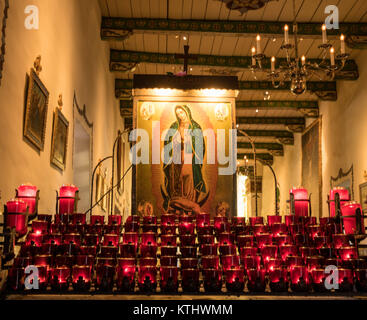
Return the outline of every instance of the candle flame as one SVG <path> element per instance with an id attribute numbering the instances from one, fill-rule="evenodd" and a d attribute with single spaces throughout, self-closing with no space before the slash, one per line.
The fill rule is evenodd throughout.
<path id="1" fill-rule="evenodd" d="M 251 50 L 253 54 L 254 53 L 256 52 L 256 48 L 254 47 L 253 46 Z"/>
<path id="2" fill-rule="evenodd" d="M 257 35 L 256 40 L 258 41 L 262 40 L 261 39 L 260 35 Z"/>
<path id="3" fill-rule="evenodd" d="M 330 49 L 330 53 L 334 53 L 335 51 L 333 47 Z"/>
<path id="4" fill-rule="evenodd" d="M 289 28 L 287 24 L 284 26 L 284 30 L 287 31 L 289 30 Z"/>
<path id="5" fill-rule="evenodd" d="M 276 57 L 272 56 L 271 61 L 274 62 L 275 62 L 275 58 Z"/>
<path id="6" fill-rule="evenodd" d="M 322 26 L 322 30 L 325 31 L 326 29 L 326 25 L 324 23 Z"/>
<path id="7" fill-rule="evenodd" d="M 342 41 L 344 41 L 345 37 L 343 34 L 341 34 L 340 39 Z"/>

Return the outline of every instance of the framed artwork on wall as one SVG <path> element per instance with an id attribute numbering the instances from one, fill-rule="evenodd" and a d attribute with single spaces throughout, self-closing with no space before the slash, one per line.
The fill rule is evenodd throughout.
<path id="1" fill-rule="evenodd" d="M 330 186 L 331 188 L 338 187 L 342 187 L 348 190 L 351 200 L 354 200 L 354 187 L 353 164 L 348 171 L 344 172 L 342 168 L 340 168 L 337 176 L 333 177 L 330 178 Z"/>
<path id="2" fill-rule="evenodd" d="M 360 203 L 362 207 L 362 211 L 367 210 L 367 182 L 364 183 L 359 185 L 360 193 Z"/>
<path id="3" fill-rule="evenodd" d="M 59 107 L 55 108 L 53 123 L 52 139 L 51 148 L 51 163 L 56 166 L 60 169 L 65 171 L 67 153 L 68 139 L 69 123 L 61 111 L 62 101 L 61 94 L 60 96 L 59 103 Z"/>
<path id="4" fill-rule="evenodd" d="M 23 133 L 24 137 L 30 141 L 38 150 L 42 151 L 44 148 L 45 135 L 47 116 L 49 95 L 48 91 L 36 73 L 34 69 L 31 69 L 29 79 L 27 95 L 26 102 L 24 122 L 24 129 Z"/>

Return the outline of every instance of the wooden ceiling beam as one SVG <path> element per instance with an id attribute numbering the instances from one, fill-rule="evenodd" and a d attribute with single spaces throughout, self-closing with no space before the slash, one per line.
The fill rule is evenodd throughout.
<path id="1" fill-rule="evenodd" d="M 263 137 L 274 138 L 278 140 L 278 142 L 284 145 L 293 145 L 294 143 L 294 135 L 292 132 L 285 130 L 251 130 L 245 129 L 244 131 L 250 136 L 254 138 L 259 137 Z M 238 135 L 240 136 L 244 136 L 239 132 Z"/>
<path id="2" fill-rule="evenodd" d="M 284 154 L 284 149 L 283 145 L 279 143 L 261 142 L 256 142 L 254 147 L 258 150 L 264 149 L 266 150 L 274 156 L 283 156 Z M 247 142 L 237 142 L 237 148 L 240 149 L 252 149 L 251 143 Z"/>
<path id="3" fill-rule="evenodd" d="M 259 159 L 264 161 L 272 165 L 273 163 L 274 158 L 273 157 L 270 153 L 256 153 L 256 157 Z M 237 160 L 243 160 L 246 155 L 247 159 L 252 160 L 254 159 L 254 154 L 252 153 L 237 153 Z"/>
<path id="4" fill-rule="evenodd" d="M 196 20 L 154 19 L 142 19 L 118 17 L 102 17 L 101 32 L 101 38 L 104 40 L 125 40 L 134 33 L 145 32 L 160 32 L 187 33 L 189 32 L 214 33 L 255 36 L 256 34 L 260 34 L 264 37 L 275 38 L 273 37 L 282 38 L 284 33 L 284 24 L 291 26 L 293 22 L 259 21 L 237 21 L 215 20 Z M 346 43 L 351 48 L 367 47 L 366 43 L 367 33 L 367 23 L 340 23 L 338 30 L 328 30 L 328 34 L 331 39 L 335 39 L 342 33 L 346 35 Z M 298 34 L 306 38 L 318 39 L 321 38 L 321 26 L 323 22 L 317 23 L 298 23 Z M 290 34 L 292 34 L 292 28 L 290 28 Z"/>

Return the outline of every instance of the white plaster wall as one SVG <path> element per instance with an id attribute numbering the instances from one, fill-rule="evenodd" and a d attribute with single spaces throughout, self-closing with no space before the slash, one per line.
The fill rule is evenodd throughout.
<path id="1" fill-rule="evenodd" d="M 101 158 L 111 154 L 113 141 L 119 129 L 123 130 L 123 123 L 119 113 L 119 105 L 114 96 L 114 76 L 109 70 L 109 44 L 100 40 L 100 31 L 101 13 L 97 0 L 31 0 L 11 1 L 6 32 L 6 52 L 3 78 L 0 91 L 0 178 L 1 204 L 14 197 L 14 189 L 22 183 L 29 182 L 37 185 L 41 191 L 40 212 L 53 213 L 55 208 L 55 190 L 65 183 L 73 183 L 72 151 L 73 147 L 73 96 L 75 90 L 80 106 L 86 105 L 88 119 L 94 123 L 93 150 L 93 166 Z M 44 151 L 38 152 L 23 139 L 23 124 L 25 76 L 33 65 L 35 58 L 39 53 L 42 57 L 42 70 L 40 77 L 50 93 L 47 119 Z M 69 133 L 69 143 L 66 170 L 62 172 L 50 166 L 50 155 L 53 112 L 60 92 L 64 102 L 63 113 L 70 122 Z M 24 26 L 25 15 L 24 8 L 31 3 L 39 8 L 40 21 L 39 30 L 26 30 Z M 119 202 L 129 205 L 131 196 L 126 192 Z M 110 176 L 112 169 L 108 163 Z"/>

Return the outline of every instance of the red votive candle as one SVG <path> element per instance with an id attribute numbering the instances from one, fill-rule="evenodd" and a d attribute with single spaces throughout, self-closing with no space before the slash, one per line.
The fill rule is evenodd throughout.
<path id="1" fill-rule="evenodd" d="M 21 200 L 25 202 L 29 209 L 28 210 L 29 214 L 32 215 L 35 213 L 36 205 L 37 191 L 37 187 L 29 184 L 22 184 L 22 185 L 18 187 L 16 194 L 17 194 L 17 199 Z"/>
<path id="2" fill-rule="evenodd" d="M 236 268 L 240 266 L 240 260 L 238 255 L 223 255 L 221 258 L 221 259 L 223 270 L 227 270 L 232 268 Z"/>
<path id="3" fill-rule="evenodd" d="M 156 257 L 157 251 L 157 245 L 155 244 L 141 244 L 140 247 L 141 256 L 144 257 Z"/>
<path id="4" fill-rule="evenodd" d="M 43 239 L 44 236 L 42 234 L 30 233 L 27 236 L 26 241 L 26 245 L 34 245 L 38 247 L 40 247 L 42 245 Z"/>
<path id="5" fill-rule="evenodd" d="M 256 225 L 262 225 L 264 224 L 263 217 L 249 217 L 250 226 L 254 227 Z"/>
<path id="6" fill-rule="evenodd" d="M 103 246 L 111 246 L 118 247 L 119 241 L 120 236 L 115 234 L 105 234 L 103 240 Z"/>
<path id="7" fill-rule="evenodd" d="M 346 247 L 350 245 L 349 242 L 348 235 L 342 234 L 334 234 L 333 233 L 332 238 L 333 245 L 335 249 L 339 249 L 342 247 Z"/>
<path id="8" fill-rule="evenodd" d="M 288 229 L 291 235 L 293 236 L 297 234 L 304 234 L 304 226 L 300 224 L 290 224 L 288 227 Z"/>
<path id="9" fill-rule="evenodd" d="M 52 256 L 50 255 L 36 255 L 35 257 L 34 255 L 33 261 L 34 265 L 45 266 L 50 266 L 52 263 Z"/>
<path id="10" fill-rule="evenodd" d="M 130 232 L 138 232 L 139 230 L 139 222 L 135 221 L 126 221 L 125 226 L 124 224 L 124 229 L 125 233 Z"/>
<path id="11" fill-rule="evenodd" d="M 100 258 L 101 257 L 117 257 L 118 247 L 108 246 L 101 246 Z"/>
<path id="12" fill-rule="evenodd" d="M 259 278 L 262 283 L 264 283 L 265 279 L 266 270 L 264 269 L 258 269 L 252 268 L 254 269 L 249 269 L 247 270 L 247 274 L 249 279 L 249 283 L 252 284 L 254 284 L 258 278 Z"/>
<path id="13" fill-rule="evenodd" d="M 276 223 L 277 224 L 281 224 L 282 218 L 282 216 L 276 215 L 268 215 L 267 218 L 268 225 L 271 226 Z"/>
<path id="14" fill-rule="evenodd" d="M 137 215 L 131 215 L 127 217 L 126 222 L 140 222 L 140 217 Z"/>
<path id="15" fill-rule="evenodd" d="M 144 266 L 149 266 L 153 267 L 154 265 L 154 268 L 157 264 L 157 258 L 153 257 L 143 257 L 145 258 L 140 258 L 139 260 L 139 264 L 142 268 Z"/>
<path id="16" fill-rule="evenodd" d="M 249 246 L 245 247 L 240 247 L 240 255 L 245 257 L 246 256 L 254 256 L 256 255 L 258 250 L 257 247 Z"/>
<path id="17" fill-rule="evenodd" d="M 287 257 L 287 256 L 291 255 L 296 256 L 298 254 L 298 250 L 296 245 L 284 245 L 279 247 L 281 257 L 283 261 L 285 261 Z"/>
<path id="18" fill-rule="evenodd" d="M 320 226 L 318 225 L 309 225 L 307 228 L 310 238 L 313 239 L 317 236 L 321 236 L 322 235 L 322 231 Z"/>
<path id="19" fill-rule="evenodd" d="M 222 277 L 222 272 L 221 270 L 209 268 L 210 269 L 203 269 L 202 272 L 205 284 L 212 285 L 213 283 L 217 283 L 221 281 Z"/>
<path id="20" fill-rule="evenodd" d="M 184 246 L 180 247 L 180 251 L 182 256 L 182 258 L 196 258 L 197 256 L 197 247 L 193 246 L 189 246 L 183 247 Z"/>
<path id="21" fill-rule="evenodd" d="M 287 228 L 286 224 L 280 223 L 273 223 L 271 226 L 271 232 L 273 235 L 274 236 L 278 236 L 278 235 L 287 233 Z"/>
<path id="22" fill-rule="evenodd" d="M 232 220 L 231 221 L 233 226 L 241 225 L 246 226 L 246 218 L 244 217 L 232 217 Z"/>
<path id="23" fill-rule="evenodd" d="M 181 269 L 186 269 L 197 268 L 198 264 L 198 259 L 196 258 L 182 258 L 180 259 Z"/>
<path id="24" fill-rule="evenodd" d="M 222 232 L 224 233 L 219 234 L 219 243 L 222 245 L 229 244 L 233 245 L 234 243 L 234 235 L 232 233 L 226 232 Z"/>
<path id="25" fill-rule="evenodd" d="M 33 258 L 28 256 L 26 257 L 19 257 L 19 256 L 14 259 L 14 263 L 13 265 L 14 267 L 23 268 L 27 267 L 28 265 L 32 265 L 33 263 Z"/>
<path id="26" fill-rule="evenodd" d="M 355 247 L 347 246 L 349 247 L 342 247 L 338 249 L 338 254 L 339 252 L 340 257 L 343 261 L 351 259 L 355 259 L 358 258 L 357 251 Z"/>
<path id="27" fill-rule="evenodd" d="M 281 246 L 287 244 L 292 244 L 292 237 L 290 235 L 286 234 L 281 234 L 272 237 L 273 241 L 276 245 Z"/>
<path id="28" fill-rule="evenodd" d="M 215 229 L 219 229 L 219 228 L 222 222 L 223 223 L 228 223 L 228 218 L 224 216 L 217 216 L 215 217 L 214 218 L 214 225 Z"/>
<path id="29" fill-rule="evenodd" d="M 287 256 L 286 261 L 287 262 L 285 262 L 288 269 L 291 270 L 295 267 L 293 266 L 300 266 L 304 264 L 304 259 L 300 256 Z"/>
<path id="30" fill-rule="evenodd" d="M 275 245 L 265 245 L 260 248 L 260 250 L 261 254 L 264 261 L 269 261 L 270 258 L 277 258 L 278 254 L 278 247 Z"/>
<path id="31" fill-rule="evenodd" d="M 212 235 L 213 231 L 213 227 L 210 225 L 206 225 L 200 226 L 202 225 L 197 225 L 197 233 L 200 235 L 198 236 L 203 235 Z"/>
<path id="32" fill-rule="evenodd" d="M 64 244 L 71 244 L 69 243 L 75 244 L 79 246 L 81 245 L 81 238 L 80 234 L 72 233 L 70 234 L 66 234 L 63 236 L 63 240 Z"/>
<path id="33" fill-rule="evenodd" d="M 264 246 L 267 245 L 271 245 L 272 243 L 272 238 L 271 234 L 265 233 L 261 233 L 257 235 L 256 234 L 256 238 L 257 244 L 260 249 Z"/>
<path id="34" fill-rule="evenodd" d="M 123 268 L 118 269 L 118 285 L 121 286 L 124 279 L 126 278 L 130 281 L 128 282 L 131 283 L 133 282 L 135 277 L 135 273 L 136 267 L 134 266 L 126 266 Z"/>
<path id="35" fill-rule="evenodd" d="M 32 221 L 32 232 L 36 234 L 46 234 L 48 233 L 48 229 L 49 223 L 46 221 L 41 221 L 36 220 Z"/>
<path id="36" fill-rule="evenodd" d="M 240 258 L 241 262 L 246 270 L 251 269 L 260 269 L 261 261 L 261 256 L 259 255 L 255 255 L 251 256 L 247 255 L 245 256 L 241 255 Z"/>
<path id="37" fill-rule="evenodd" d="M 199 236 L 199 240 L 200 244 L 214 244 L 214 235 L 210 234 L 204 234 L 206 235 L 201 235 Z"/>
<path id="38" fill-rule="evenodd" d="M 257 236 L 258 234 L 262 233 L 266 233 L 266 228 L 265 226 L 261 224 L 256 224 L 258 225 L 252 226 L 253 234 Z"/>
<path id="39" fill-rule="evenodd" d="M 225 270 L 226 282 L 230 284 L 232 284 L 236 282 L 237 281 L 241 283 L 245 282 L 244 281 L 244 270 L 239 268 L 231 268 L 233 269 L 229 269 Z"/>
<path id="40" fill-rule="evenodd" d="M 194 231 L 195 227 L 194 223 L 186 222 L 180 222 L 179 227 L 179 231 L 180 235 L 193 234 L 194 234 Z"/>
<path id="41" fill-rule="evenodd" d="M 311 256 L 306 258 L 306 263 L 309 271 L 311 271 L 315 269 L 319 268 L 323 265 L 324 261 L 324 257 L 320 256 Z"/>
<path id="42" fill-rule="evenodd" d="M 167 285 L 168 281 L 172 281 L 174 286 L 177 286 L 178 282 L 178 270 L 177 266 L 162 266 L 160 269 L 161 281 L 161 285 L 164 289 Z"/>
<path id="43" fill-rule="evenodd" d="M 177 268 L 177 256 L 161 256 L 160 261 L 161 266 L 176 266 Z"/>
<path id="44" fill-rule="evenodd" d="M 97 285 L 100 286 L 104 278 L 105 279 L 111 283 L 113 282 L 113 280 L 115 273 L 116 270 L 115 267 L 108 265 L 100 265 L 96 267 Z"/>
<path id="45" fill-rule="evenodd" d="M 136 249 L 137 247 L 139 236 L 140 235 L 136 232 L 127 232 L 123 234 L 123 243 L 126 244 L 134 244 Z"/>
<path id="46" fill-rule="evenodd" d="M 237 249 L 236 246 L 229 244 L 223 244 L 225 245 L 220 245 L 219 248 L 220 255 L 233 255 L 237 253 Z"/>
<path id="47" fill-rule="evenodd" d="M 285 218 L 285 222 L 288 228 L 291 224 L 296 224 L 298 221 L 298 217 L 297 217 L 294 215 L 286 215 Z"/>
<path id="48" fill-rule="evenodd" d="M 268 272 L 272 271 L 277 268 L 281 268 L 283 263 L 283 261 L 279 258 L 270 258 L 269 260 L 265 260 L 264 263 L 265 270 Z M 258 265 L 257 268 L 260 268 L 260 265 Z"/>
<path id="49" fill-rule="evenodd" d="M 254 238 L 254 236 L 250 235 L 244 235 L 240 234 L 242 235 L 237 235 L 237 244 L 239 248 L 241 248 L 247 246 L 253 246 Z"/>
<path id="50" fill-rule="evenodd" d="M 86 214 L 82 213 L 75 213 L 73 214 L 72 215 L 72 223 L 75 224 L 86 224 Z"/>
<path id="51" fill-rule="evenodd" d="M 299 250 L 300 254 L 304 260 L 305 261 L 306 261 L 306 257 L 311 256 L 317 255 L 318 251 L 316 248 L 310 247 L 300 247 Z"/>
<path id="52" fill-rule="evenodd" d="M 84 243 L 88 246 L 97 246 L 99 244 L 100 240 L 100 238 L 98 234 L 85 234 L 84 239 Z"/>
<path id="53" fill-rule="evenodd" d="M 80 250 L 80 254 L 85 255 L 91 255 L 95 256 L 96 254 L 97 249 L 96 246 L 80 246 L 79 249 Z"/>
<path id="54" fill-rule="evenodd" d="M 201 246 L 201 252 L 203 256 L 216 255 L 218 254 L 217 244 L 204 244 L 202 245 Z"/>
<path id="55" fill-rule="evenodd" d="M 231 232 L 231 225 L 227 222 L 222 222 L 218 225 L 217 229 L 215 226 L 215 232 L 218 234 Z"/>
<path id="56" fill-rule="evenodd" d="M 350 201 L 343 204 L 341 207 L 342 214 L 343 218 L 343 222 L 345 234 L 352 235 L 359 232 L 359 231 L 363 234 L 365 234 L 364 219 L 365 218 L 361 217 L 359 222 L 361 227 L 360 226 L 361 230 L 357 230 L 356 215 L 356 211 L 359 210 L 361 215 L 364 213 L 360 204 L 354 201 Z"/>
<path id="57" fill-rule="evenodd" d="M 210 225 L 210 214 L 206 213 L 201 213 L 196 216 L 196 221 L 197 227 L 204 227 L 206 225 Z"/>
<path id="58" fill-rule="evenodd" d="M 59 214 L 70 214 L 74 213 L 76 192 L 79 191 L 77 187 L 73 185 L 64 185 L 60 188 L 59 195 Z"/>
<path id="59" fill-rule="evenodd" d="M 316 249 L 319 249 L 323 247 L 328 247 L 330 243 L 329 244 L 328 237 L 326 236 L 315 236 L 313 240 L 314 240 L 314 244 Z"/>
<path id="60" fill-rule="evenodd" d="M 77 255 L 75 258 L 75 264 L 78 265 L 88 265 L 92 267 L 94 265 L 95 261 L 95 257 L 92 255 Z"/>
<path id="61" fill-rule="evenodd" d="M 72 275 L 73 283 L 77 283 L 80 278 L 86 282 L 86 283 L 90 283 L 91 279 L 91 267 L 89 266 L 77 266 L 77 265 L 72 267 Z"/>
<path id="62" fill-rule="evenodd" d="M 161 256 L 175 256 L 177 253 L 177 247 L 175 246 L 162 246 L 161 249 Z"/>
<path id="63" fill-rule="evenodd" d="M 174 235 L 170 234 L 164 234 L 166 235 L 161 235 L 160 240 L 161 238 L 161 245 L 163 246 L 167 246 L 171 245 L 176 246 L 177 244 L 177 237 L 174 233 Z"/>
<path id="64" fill-rule="evenodd" d="M 307 267 L 303 266 L 294 266 L 292 270 L 290 270 L 290 273 L 291 283 L 295 285 L 299 283 L 299 282 L 302 277 L 306 284 L 310 283 L 309 282 L 308 276 L 308 272 Z"/>
<path id="65" fill-rule="evenodd" d="M 108 224 L 111 225 L 121 225 L 122 223 L 122 216 L 120 215 L 109 215 L 108 218 Z"/>
<path id="66" fill-rule="evenodd" d="M 155 216 L 144 216 L 143 219 L 143 224 L 147 225 L 154 224 L 154 225 L 157 224 L 157 217 Z"/>
<path id="67" fill-rule="evenodd" d="M 97 263 L 95 264 L 100 265 L 107 265 L 114 266 L 116 265 L 116 261 L 115 257 L 111 257 L 112 256 L 108 257 L 98 257 L 97 259 Z"/>
<path id="68" fill-rule="evenodd" d="M 136 263 L 136 259 L 134 258 L 118 258 L 117 260 L 117 264 L 119 269 L 123 269 L 127 267 L 134 267 L 135 269 Z"/>
<path id="69" fill-rule="evenodd" d="M 346 279 L 349 284 L 353 284 L 353 271 L 350 269 L 339 268 L 338 270 L 339 274 L 338 273 L 339 279 L 339 284 L 341 284 Z"/>
<path id="70" fill-rule="evenodd" d="M 328 276 L 328 275 L 325 274 L 325 269 L 321 269 L 320 268 L 316 269 L 313 269 L 311 273 L 312 277 L 312 282 L 315 284 L 320 284 L 324 281 L 322 280 Z"/>
<path id="71" fill-rule="evenodd" d="M 135 258 L 136 254 L 136 248 L 134 244 L 120 244 L 120 251 L 121 257 L 126 258 Z"/>
<path id="72" fill-rule="evenodd" d="M 320 226 L 322 227 L 326 227 L 326 225 L 334 222 L 334 219 L 330 217 L 321 217 L 319 218 Z"/>
<path id="73" fill-rule="evenodd" d="M 155 244 L 157 243 L 156 238 L 156 234 L 152 232 L 148 232 L 146 233 L 142 233 L 141 236 L 141 244 L 147 245 L 150 244 Z"/>
<path id="74" fill-rule="evenodd" d="M 25 202 L 24 201 L 15 199 L 7 202 L 7 210 L 8 214 L 6 218 L 5 225 L 11 228 L 15 228 L 15 230 L 18 234 L 20 236 L 24 236 L 27 232 L 27 228 L 28 218 L 26 213 L 27 211 L 27 206 Z"/>
<path id="75" fill-rule="evenodd" d="M 139 267 L 138 276 L 138 280 L 140 284 L 143 284 L 146 280 L 150 280 L 151 283 L 156 283 L 156 280 L 157 270 L 155 266 L 141 266 Z"/>
<path id="76" fill-rule="evenodd" d="M 294 204 L 295 216 L 301 216 L 305 217 L 308 216 L 308 206 L 309 204 L 307 200 L 308 200 L 308 193 L 306 189 L 302 188 L 293 188 L 290 190 L 290 194 L 293 194 L 294 198 Z"/>
<path id="77" fill-rule="evenodd" d="M 90 224 L 93 225 L 99 224 L 100 225 L 104 225 L 104 216 L 102 215 L 92 215 L 90 218 Z"/>
<path id="78" fill-rule="evenodd" d="M 183 234 L 185 235 L 180 235 L 180 245 L 183 246 L 191 246 L 195 245 L 195 242 L 196 238 L 195 234 Z"/>
<path id="79" fill-rule="evenodd" d="M 176 214 L 162 214 L 161 217 L 161 225 L 164 226 L 169 225 L 174 226 L 175 224 L 176 218 Z"/>
<path id="80" fill-rule="evenodd" d="M 194 221 L 194 216 L 190 215 L 179 215 L 179 223 L 185 223 L 183 222 L 189 223 L 193 223 Z"/>
<path id="81" fill-rule="evenodd" d="M 282 269 L 283 268 L 273 268 L 273 269 L 269 271 L 269 281 L 272 283 L 279 283 L 282 277 L 285 282 L 287 278 L 287 271 Z"/>
<path id="82" fill-rule="evenodd" d="M 210 256 L 202 256 L 201 263 L 203 269 L 218 269 L 219 267 L 219 257 L 214 255 Z"/>
<path id="83" fill-rule="evenodd" d="M 181 271 L 182 277 L 182 284 L 184 291 L 192 282 L 196 285 L 200 284 L 199 283 L 199 270 L 197 269 L 190 268 L 188 269 L 184 269 Z"/>
<path id="84" fill-rule="evenodd" d="M 54 262 L 56 267 L 61 267 L 65 266 L 70 267 L 75 264 L 74 263 L 75 257 L 72 255 L 57 255 L 54 260 L 55 260 Z"/>
<path id="85" fill-rule="evenodd" d="M 66 285 L 68 281 L 68 280 L 71 276 L 71 270 L 69 267 L 63 266 L 65 267 L 57 267 L 52 269 L 51 272 L 51 280 L 57 278 L 59 284 L 62 285 Z"/>

